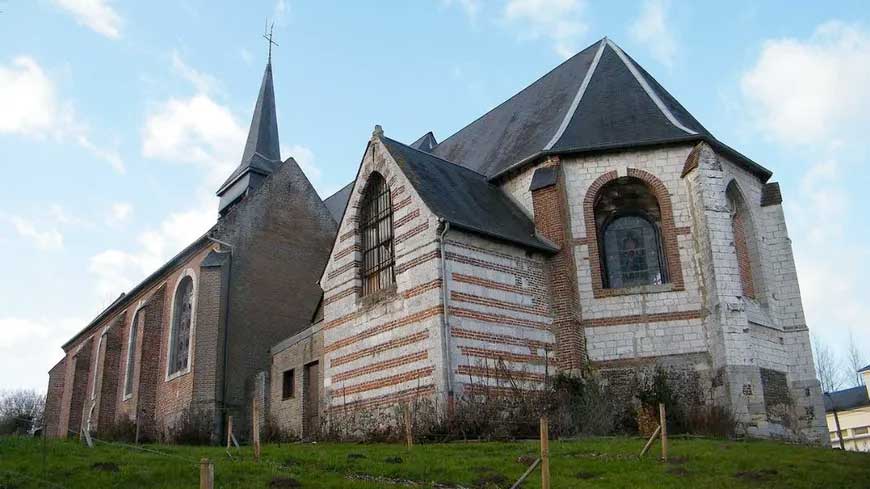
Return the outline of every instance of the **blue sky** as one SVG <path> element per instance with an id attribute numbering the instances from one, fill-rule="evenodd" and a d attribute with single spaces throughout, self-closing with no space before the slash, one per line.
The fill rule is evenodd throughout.
<path id="1" fill-rule="evenodd" d="M 570 55 L 606 35 L 627 51 L 719 138 L 770 168 L 782 186 L 810 329 L 843 353 L 850 329 L 865 352 L 870 350 L 870 299 L 864 287 L 870 274 L 867 219 L 861 209 L 868 205 L 867 136 L 870 125 L 870 14 L 863 2 L 681 2 L 661 0 L 634 2 L 587 2 L 583 0 L 444 0 L 377 3 L 263 0 L 254 2 L 63 0 L 0 0 L 0 161 L 6 181 L 0 200 L 0 251 L 5 258 L 0 291 L 0 389 L 24 386 L 44 389 L 48 370 L 61 356 L 60 345 L 122 291 L 128 289 L 214 223 L 217 201 L 213 192 L 238 161 L 266 58 L 266 43 L 261 37 L 266 18 L 275 20 L 276 47 L 273 56 L 282 157 L 295 156 L 323 197 L 352 179 L 374 124 L 381 124 L 388 136 L 409 142 L 431 129 L 440 141 L 542 75 Z"/>

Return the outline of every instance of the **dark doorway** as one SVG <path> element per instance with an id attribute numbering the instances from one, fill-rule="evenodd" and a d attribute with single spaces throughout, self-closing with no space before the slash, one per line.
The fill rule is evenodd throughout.
<path id="1" fill-rule="evenodd" d="M 306 439 L 316 439 L 319 434 L 320 423 L 319 402 L 320 385 L 319 376 L 319 366 L 318 362 L 312 362 L 304 366 L 303 389 L 303 437 Z"/>

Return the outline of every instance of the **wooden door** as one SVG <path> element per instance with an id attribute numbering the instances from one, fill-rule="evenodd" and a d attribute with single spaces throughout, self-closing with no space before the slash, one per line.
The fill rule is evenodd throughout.
<path id="1" fill-rule="evenodd" d="M 313 362 L 304 366 L 303 391 L 303 423 L 303 437 L 307 439 L 315 439 L 318 437 L 320 425 L 319 406 L 320 380 L 319 382 L 319 366 L 318 362 Z"/>

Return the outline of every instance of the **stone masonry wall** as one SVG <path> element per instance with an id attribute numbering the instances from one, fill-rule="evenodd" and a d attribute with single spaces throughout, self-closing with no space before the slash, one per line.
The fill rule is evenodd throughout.
<path id="1" fill-rule="evenodd" d="M 589 360 L 600 367 L 611 361 L 665 357 L 672 363 L 674 356 L 684 356 L 688 362 L 696 366 L 697 354 L 709 350 L 702 320 L 705 314 L 695 254 L 689 205 L 689 194 L 679 176 L 692 146 L 669 147 L 595 154 L 560 158 L 565 178 L 573 248 L 577 271 L 580 306 Z M 622 176 L 635 176 L 645 181 L 657 195 L 662 213 L 664 246 L 672 276 L 670 284 L 618 290 L 600 288 L 596 237 L 587 230 L 592 218 L 589 208 L 596 191 L 606 180 Z M 533 209 L 531 195 L 527 190 L 536 167 L 530 167 L 503 183 L 502 188 L 507 191 L 531 213 Z"/>
<path id="2" fill-rule="evenodd" d="M 323 335 L 325 404 L 329 410 L 371 409 L 393 404 L 412 397 L 438 395 L 443 398 L 448 391 L 443 368 L 441 280 L 438 259 L 440 253 L 437 238 L 438 221 L 428 210 L 381 143 L 375 140 L 368 147 L 327 265 L 321 280 L 323 291 Z M 372 296 L 362 297 L 359 270 L 361 257 L 357 218 L 358 206 L 366 182 L 373 171 L 379 172 L 389 184 L 393 211 L 395 275 L 395 288 L 379 292 Z"/>
<path id="3" fill-rule="evenodd" d="M 473 395 L 484 388 L 507 388 L 514 384 L 525 389 L 534 389 L 542 384 L 547 375 L 555 375 L 558 371 L 552 311 L 543 255 L 460 231 L 451 231 L 447 236 L 445 253 L 448 281 L 451 342 L 451 361 L 455 391 Z"/>
<path id="4" fill-rule="evenodd" d="M 270 397 L 270 416 L 281 428 L 299 436 L 309 438 L 316 433 L 309 433 L 303 420 L 311 414 L 306 411 L 312 409 L 323 410 L 323 406 L 305 406 L 306 388 L 317 388 L 320 392 L 319 399 L 323 400 L 323 368 L 319 369 L 319 379 L 312 379 L 311 386 L 305 385 L 305 365 L 320 361 L 323 353 L 323 344 L 322 323 L 318 323 L 306 330 L 276 345 L 272 350 Z M 288 370 L 293 370 L 294 384 L 293 394 L 285 398 L 283 391 L 283 376 Z"/>

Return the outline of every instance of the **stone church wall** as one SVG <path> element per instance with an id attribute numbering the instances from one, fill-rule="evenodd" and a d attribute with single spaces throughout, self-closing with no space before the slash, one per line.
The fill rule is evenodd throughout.
<path id="1" fill-rule="evenodd" d="M 526 389 L 534 389 L 541 385 L 547 376 L 557 374 L 556 357 L 548 285 L 545 275 L 545 258 L 539 253 L 529 253 L 523 248 L 459 231 L 449 231 L 445 251 L 449 312 L 452 380 L 456 394 L 476 394 L 488 389 L 508 389 L 513 385 Z"/>
<path id="2" fill-rule="evenodd" d="M 271 174 L 256 191 L 248 195 L 219 220 L 215 237 L 232 245 L 229 274 L 231 283 L 227 317 L 227 368 L 225 405 L 227 414 L 233 414 L 238 433 L 250 433 L 249 414 L 251 405 L 246 386 L 256 374 L 271 369 L 270 348 L 282 340 L 308 327 L 320 294 L 317 281 L 328 257 L 327 252 L 335 236 L 335 224 L 329 212 L 300 168 L 292 159 L 288 159 Z"/>
<path id="3" fill-rule="evenodd" d="M 440 272 L 437 259 L 440 253 L 437 238 L 438 221 L 430 212 L 380 143 L 373 143 L 368 148 L 321 283 L 323 290 L 323 333 L 325 405 L 329 414 L 378 408 L 419 396 L 445 395 L 445 386 L 442 353 Z M 359 275 L 361 239 L 357 230 L 357 210 L 363 189 L 372 171 L 378 171 L 389 184 L 393 212 L 395 271 L 395 287 L 362 298 Z"/>
<path id="4" fill-rule="evenodd" d="M 272 348 L 271 383 L 269 387 L 270 407 L 269 413 L 273 421 L 284 430 L 307 439 L 315 435 L 320 426 L 308 426 L 303 420 L 314 417 L 310 410 L 323 411 L 323 403 L 313 406 L 306 403 L 309 396 L 308 389 L 318 389 L 317 399 L 323 400 L 323 368 L 318 369 L 319 374 L 317 379 L 306 379 L 306 365 L 322 361 L 323 345 L 322 323 L 317 323 Z M 293 386 L 290 392 L 284 393 L 284 377 L 292 370 Z"/>

